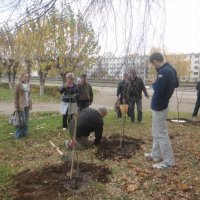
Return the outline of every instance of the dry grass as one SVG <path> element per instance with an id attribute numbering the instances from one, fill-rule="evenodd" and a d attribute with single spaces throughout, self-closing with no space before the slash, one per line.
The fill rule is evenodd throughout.
<path id="1" fill-rule="evenodd" d="M 100 161 L 95 156 L 96 148 L 79 152 L 80 159 L 85 162 L 104 165 L 108 167 L 113 171 L 110 177 L 110 182 L 105 184 L 101 183 L 94 183 L 84 192 L 76 194 L 67 192 L 64 196 L 61 195 L 58 199 L 87 199 L 104 200 L 102 199 L 148 200 L 163 199 L 161 200 L 178 199 L 176 200 L 185 199 L 192 200 L 199 199 L 200 193 L 200 140 L 200 135 L 199 126 L 196 126 L 168 123 L 168 126 L 172 144 L 176 159 L 177 166 L 173 169 L 162 171 L 151 169 L 152 162 L 146 161 L 142 155 L 150 150 L 152 141 L 151 136 L 151 113 L 147 111 L 144 115 L 144 120 L 142 124 L 133 124 L 127 119 L 125 132 L 127 136 L 144 140 L 145 144 L 142 147 L 131 159 L 116 161 L 110 160 Z M 15 183 L 11 177 L 15 174 L 27 169 L 38 170 L 45 166 L 56 165 L 62 162 L 59 156 L 49 144 L 50 139 L 64 150 L 63 144 L 63 140 L 67 137 L 67 133 L 63 133 L 61 126 L 61 116 L 57 113 L 35 113 L 31 115 L 30 126 L 30 137 L 15 141 L 12 134 L 13 128 L 7 125 L 7 116 L 0 116 L 0 154 L 1 158 L 0 163 L 0 199 L 11 199 L 14 194 Z M 107 137 L 111 135 L 120 134 L 121 130 L 122 120 L 116 118 L 114 113 L 111 111 L 105 121 L 104 135 Z M 181 114 L 182 117 L 190 118 L 190 114 Z M 171 117 L 176 116 L 172 112 Z"/>

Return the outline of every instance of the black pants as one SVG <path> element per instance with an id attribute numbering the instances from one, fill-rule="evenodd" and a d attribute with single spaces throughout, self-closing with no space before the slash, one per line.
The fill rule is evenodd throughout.
<path id="1" fill-rule="evenodd" d="M 192 116 L 197 116 L 199 110 L 200 104 L 200 94 L 199 96 L 198 94 L 197 99 L 194 110 Z"/>
<path id="2" fill-rule="evenodd" d="M 137 121 L 140 123 L 142 120 L 142 99 L 140 98 L 136 98 L 132 97 L 134 98 L 130 98 L 129 107 L 130 105 L 129 110 L 129 115 L 131 119 L 132 122 L 136 121 L 135 120 L 135 103 L 137 107 Z"/>
<path id="3" fill-rule="evenodd" d="M 64 116 L 63 114 L 63 128 L 68 128 L 68 126 L 70 122 L 73 118 L 73 114 L 69 115 L 68 114 L 68 110 L 67 112 Z"/>
<path id="4" fill-rule="evenodd" d="M 90 101 L 88 100 L 79 100 L 78 105 L 80 113 L 84 108 L 88 108 L 90 104 Z"/>

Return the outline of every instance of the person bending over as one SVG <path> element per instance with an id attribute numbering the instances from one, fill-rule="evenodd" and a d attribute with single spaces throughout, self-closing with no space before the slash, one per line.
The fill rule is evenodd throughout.
<path id="1" fill-rule="evenodd" d="M 77 149 L 82 149 L 87 148 L 93 144 L 96 145 L 100 144 L 102 138 L 104 122 L 103 123 L 103 119 L 107 114 L 107 109 L 104 107 L 99 107 L 98 109 L 88 108 L 83 109 L 78 116 L 77 121 L 76 140 L 77 141 L 69 140 L 70 141 L 65 140 L 65 145 L 68 147 L 72 147 L 74 144 Z M 73 138 L 74 131 L 75 119 L 74 119 L 70 122 L 69 129 L 70 134 Z M 95 137 L 94 141 L 89 140 L 89 137 L 92 132 L 94 132 L 95 136 Z"/>

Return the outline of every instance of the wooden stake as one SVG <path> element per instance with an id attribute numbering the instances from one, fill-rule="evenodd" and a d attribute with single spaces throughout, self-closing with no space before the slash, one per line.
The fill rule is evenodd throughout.
<path id="1" fill-rule="evenodd" d="M 78 152 L 76 153 L 77 157 L 77 176 L 78 178 L 79 170 L 79 161 Z"/>
<path id="2" fill-rule="evenodd" d="M 124 141 L 125 129 L 126 116 L 127 116 L 126 112 L 122 114 L 123 116 L 123 120 L 122 129 L 122 133 L 120 139 L 120 149 L 122 146 L 122 142 Z"/>
<path id="3" fill-rule="evenodd" d="M 76 140 L 76 136 L 77 124 L 78 111 L 76 107 L 76 110 L 74 114 L 74 119 L 75 123 L 74 121 L 75 124 L 74 125 L 73 140 L 74 142 Z M 70 175 L 70 179 L 72 179 L 73 175 L 74 161 L 75 146 L 74 144 L 73 147 L 71 157 L 71 164 Z"/>

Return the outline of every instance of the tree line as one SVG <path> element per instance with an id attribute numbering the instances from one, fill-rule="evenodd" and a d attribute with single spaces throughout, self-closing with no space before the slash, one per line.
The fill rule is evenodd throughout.
<path id="1" fill-rule="evenodd" d="M 66 73 L 72 71 L 77 74 L 93 65 L 96 61 L 100 48 L 93 29 L 91 23 L 85 20 L 80 12 L 77 14 L 74 13 L 70 5 L 65 5 L 61 12 L 55 8 L 50 11 L 47 15 L 38 18 L 34 18 L 27 12 L 27 22 L 21 26 L 15 25 L 15 29 L 11 29 L 6 23 L 0 30 L 0 79 L 3 73 L 8 74 L 8 80 L 10 88 L 13 89 L 17 73 L 26 72 L 30 75 L 32 71 L 38 71 L 40 83 L 40 94 L 43 95 L 45 82 L 47 75 L 60 75 L 64 83 Z"/>

